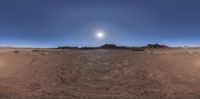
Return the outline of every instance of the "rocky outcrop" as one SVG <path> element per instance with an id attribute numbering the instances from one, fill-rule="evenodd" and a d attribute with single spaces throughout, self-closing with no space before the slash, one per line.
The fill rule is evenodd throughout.
<path id="1" fill-rule="evenodd" d="M 154 49 L 161 48 L 167 48 L 169 47 L 165 45 L 155 44 L 148 44 L 148 45 L 144 47 L 146 48 L 156 48 Z"/>

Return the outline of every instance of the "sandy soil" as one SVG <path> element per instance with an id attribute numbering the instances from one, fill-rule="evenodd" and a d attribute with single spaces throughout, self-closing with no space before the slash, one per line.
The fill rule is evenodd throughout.
<path id="1" fill-rule="evenodd" d="M 172 49 L 156 50 L 134 51 L 123 49 L 97 49 L 93 50 L 69 49 L 62 50 L 54 49 L 0 49 L 0 99 L 200 99 L 200 49 Z"/>

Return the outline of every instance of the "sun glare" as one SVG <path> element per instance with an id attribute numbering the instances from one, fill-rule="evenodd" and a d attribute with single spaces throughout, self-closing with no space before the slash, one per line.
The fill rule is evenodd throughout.
<path id="1" fill-rule="evenodd" d="M 103 32 L 98 32 L 97 31 L 96 36 L 98 39 L 103 39 L 105 35 Z"/>

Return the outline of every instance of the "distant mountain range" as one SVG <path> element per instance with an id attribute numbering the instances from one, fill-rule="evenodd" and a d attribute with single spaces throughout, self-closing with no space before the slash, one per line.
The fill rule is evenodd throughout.
<path id="1" fill-rule="evenodd" d="M 140 47 L 136 47 L 124 46 L 119 46 L 115 44 L 104 44 L 104 45 L 97 47 L 83 47 L 69 46 L 60 46 L 55 49 L 132 49 L 137 50 L 152 49 L 156 49 L 165 48 L 169 48 L 169 46 L 158 44 L 149 44 L 145 46 Z M 0 48 L 16 48 L 18 47 L 8 46 L 1 46 L 0 44 Z"/>
<path id="2" fill-rule="evenodd" d="M 149 44 L 145 46 L 141 47 L 136 47 L 122 46 L 118 46 L 114 44 L 104 44 L 104 45 L 97 47 L 77 47 L 63 46 L 58 47 L 57 49 L 132 49 L 137 50 L 152 49 L 165 48 L 169 48 L 169 47 L 165 45 L 155 44 Z"/>

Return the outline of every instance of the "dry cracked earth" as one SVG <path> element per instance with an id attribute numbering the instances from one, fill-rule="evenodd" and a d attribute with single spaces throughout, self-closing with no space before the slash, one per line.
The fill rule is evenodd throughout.
<path id="1" fill-rule="evenodd" d="M 5 49 L 0 49 L 0 99 L 200 99 L 200 49 L 191 49 L 175 48 L 173 49 L 150 49 L 143 51 L 135 51 L 124 49 L 95 49 L 91 50 L 77 49 Z"/>

